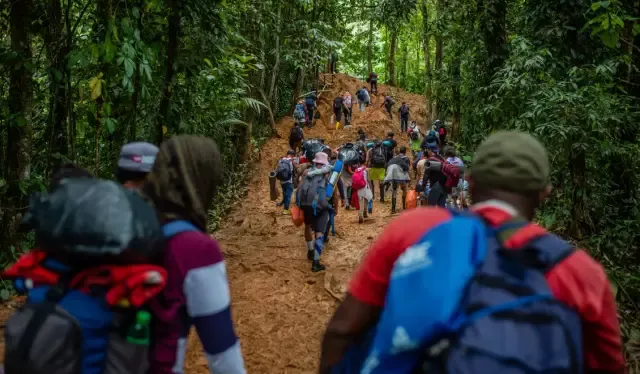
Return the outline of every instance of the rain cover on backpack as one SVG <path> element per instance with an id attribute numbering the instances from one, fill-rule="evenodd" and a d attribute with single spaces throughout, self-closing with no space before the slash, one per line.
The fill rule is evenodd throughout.
<path id="1" fill-rule="evenodd" d="M 317 139 L 310 139 L 303 142 L 302 147 L 303 148 L 305 153 L 305 157 L 311 162 L 315 157 L 315 154 L 322 151 L 324 147 L 324 144 Z"/>
<path id="2" fill-rule="evenodd" d="M 313 175 L 305 177 L 302 183 L 298 188 L 296 202 L 297 200 L 299 206 L 304 207 L 304 206 L 313 207 L 314 212 L 323 210 L 328 208 L 328 201 L 326 195 L 326 177 L 324 173 L 314 173 Z M 319 170 L 311 170 L 315 172 Z"/>
<path id="3" fill-rule="evenodd" d="M 573 251 L 569 244 L 524 221 L 507 223 L 497 229 L 486 227 L 483 221 L 469 213 L 452 212 L 452 218 L 431 229 L 415 244 L 406 250 L 394 264 L 385 303 L 367 359 L 362 368 L 362 373 L 413 373 L 417 372 L 466 374 L 479 373 L 523 374 L 528 373 L 581 373 L 582 357 L 580 318 L 575 312 L 554 298 L 544 276 L 546 272 Z M 511 230 L 523 230 L 532 228 L 537 236 L 521 249 L 506 249 L 501 246 L 500 234 Z"/>
<path id="4" fill-rule="evenodd" d="M 360 154 L 356 148 L 353 143 L 347 143 L 342 146 L 338 153 L 338 159 L 342 160 L 345 165 L 352 165 L 356 164 L 360 162 Z"/>
<path id="5" fill-rule="evenodd" d="M 161 250 L 162 237 L 161 228 L 155 209 L 142 199 L 138 193 L 130 191 L 111 181 L 84 178 L 80 179 L 66 179 L 50 194 L 35 195 L 31 200 L 30 208 L 23 222 L 34 230 L 40 249 L 59 251 L 90 256 L 122 256 L 128 262 L 144 262 Z"/>

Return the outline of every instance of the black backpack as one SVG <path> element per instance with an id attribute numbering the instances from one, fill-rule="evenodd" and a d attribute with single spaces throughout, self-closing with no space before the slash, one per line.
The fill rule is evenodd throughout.
<path id="1" fill-rule="evenodd" d="M 294 142 L 300 141 L 303 137 L 303 132 L 301 128 L 297 126 L 295 126 L 291 128 L 289 139 Z"/>
<path id="2" fill-rule="evenodd" d="M 360 162 L 363 163 L 366 161 L 366 142 L 361 140 L 360 140 L 355 143 L 355 147 L 358 152 L 360 156 Z"/>
<path id="3" fill-rule="evenodd" d="M 283 158 L 279 160 L 278 165 L 276 171 L 276 178 L 281 181 L 288 181 L 292 178 L 293 174 L 293 168 L 291 159 Z"/>
<path id="4" fill-rule="evenodd" d="M 298 189 L 296 202 L 297 200 L 301 207 L 313 207 L 315 211 L 319 212 L 328 208 L 328 201 L 326 195 L 326 179 L 325 174 L 317 174 L 311 177 L 307 176 L 306 175 Z"/>
<path id="5" fill-rule="evenodd" d="M 409 114 L 409 110 L 408 106 L 404 105 L 402 106 L 401 106 L 400 110 L 400 114 L 404 116 L 404 115 L 408 115 Z"/>
<path id="6" fill-rule="evenodd" d="M 411 140 L 418 140 L 419 136 L 418 132 L 416 131 L 418 130 L 414 130 L 410 132 L 410 136 Z"/>
<path id="7" fill-rule="evenodd" d="M 334 99 L 333 106 L 334 110 L 340 110 L 342 109 L 343 101 L 342 97 L 337 97 Z"/>
<path id="8" fill-rule="evenodd" d="M 381 142 L 375 144 L 372 150 L 372 166 L 378 168 L 385 167 L 386 165 L 386 153 L 384 148 Z"/>

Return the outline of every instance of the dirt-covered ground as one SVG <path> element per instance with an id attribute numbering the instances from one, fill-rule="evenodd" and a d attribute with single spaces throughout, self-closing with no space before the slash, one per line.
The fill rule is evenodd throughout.
<path id="1" fill-rule="evenodd" d="M 288 149 L 288 136 L 293 119 L 287 116 L 279 121 L 277 129 L 281 137 L 269 140 L 264 146 L 250 182 L 248 195 L 224 221 L 221 229 L 214 235 L 224 249 L 232 295 L 233 316 L 248 371 L 252 374 L 283 373 L 316 373 L 323 330 L 338 301 L 344 294 L 349 277 L 358 264 L 367 247 L 390 219 L 390 203 L 383 205 L 377 200 L 374 205 L 374 214 L 363 224 L 358 224 L 357 212 L 341 209 L 336 219 L 337 236 L 330 239 L 322 258 L 327 268 L 326 272 L 312 273 L 310 263 L 306 258 L 306 249 L 302 228 L 293 227 L 290 216 L 286 216 L 269 198 L 267 174 Z M 397 109 L 405 100 L 411 109 L 411 116 L 424 130 L 424 100 L 422 96 L 405 93 L 379 84 L 379 95 L 372 97 L 372 104 L 363 114 L 354 106 L 352 127 L 335 131 L 335 124 L 330 124 L 332 100 L 348 90 L 355 97 L 355 91 L 365 83 L 350 77 L 339 74 L 334 76 L 333 83 L 327 87 L 328 92 L 322 92 L 318 103 L 321 114 L 313 129 L 304 129 L 306 138 L 323 138 L 334 149 L 342 144 L 356 140 L 358 127 L 364 129 L 368 137 L 382 139 L 390 129 L 397 133 L 396 139 L 400 145 L 407 145 L 407 138 L 398 134 L 400 130 Z M 197 336 L 191 333 L 187 355 L 185 374 L 203 374 L 208 372 L 206 360 L 201 353 Z M 0 307 L 0 321 L 5 322 L 7 318 L 21 303 L 22 299 L 15 299 Z M 391 95 L 396 102 L 393 122 L 388 117 L 381 107 L 385 95 Z"/>
<path id="2" fill-rule="evenodd" d="M 349 278 L 370 243 L 390 219 L 390 202 L 383 206 L 376 200 L 372 218 L 359 225 L 356 211 L 340 210 L 336 220 L 337 236 L 331 238 L 322 256 L 328 270 L 321 273 L 311 273 L 311 263 L 306 259 L 306 250 L 302 228 L 294 227 L 289 216 L 284 216 L 281 209 L 269 200 L 267 174 L 288 149 L 288 134 L 293 121 L 287 117 L 278 122 L 278 132 L 282 137 L 269 140 L 262 149 L 260 160 L 249 187 L 248 197 L 227 217 L 223 226 L 215 235 L 225 252 L 232 295 L 233 314 L 248 371 L 252 374 L 275 373 L 315 373 L 317 366 L 323 329 L 337 305 L 337 299 L 343 295 Z M 345 142 L 356 140 L 358 128 L 363 128 L 369 137 L 383 138 L 390 129 L 399 134 L 399 119 L 396 111 L 393 123 L 381 107 L 386 93 L 390 93 L 396 102 L 395 111 L 404 100 L 410 105 L 413 119 L 424 129 L 424 98 L 419 95 L 407 94 L 380 84 L 378 96 L 372 98 L 372 105 L 362 114 L 354 107 L 352 128 L 336 130 L 330 123 L 332 98 L 348 90 L 354 96 L 358 87 L 362 87 L 363 81 L 337 74 L 329 92 L 323 92 L 318 103 L 322 116 L 311 130 L 305 129 L 305 138 L 322 137 L 334 149 Z M 197 348 L 197 337 L 193 334 L 188 355 L 186 373 L 207 373 L 206 362 Z M 400 144 L 407 145 L 407 138 L 395 135 Z"/>

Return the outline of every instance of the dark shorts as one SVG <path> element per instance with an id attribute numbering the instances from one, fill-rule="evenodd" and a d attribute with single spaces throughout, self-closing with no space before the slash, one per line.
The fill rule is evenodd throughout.
<path id="1" fill-rule="evenodd" d="M 329 210 L 316 211 L 316 215 L 315 216 L 312 207 L 305 206 L 302 207 L 304 215 L 304 221 L 305 225 L 309 225 L 313 232 L 322 233 L 326 231 L 329 220 Z"/>

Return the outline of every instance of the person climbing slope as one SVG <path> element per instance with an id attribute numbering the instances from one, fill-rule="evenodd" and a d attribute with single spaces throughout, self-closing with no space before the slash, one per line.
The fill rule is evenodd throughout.
<path id="1" fill-rule="evenodd" d="M 398 186 L 402 191 L 402 208 L 405 209 L 405 201 L 407 193 L 407 186 L 410 181 L 409 170 L 411 161 L 406 155 L 406 147 L 401 145 L 398 155 L 391 159 L 388 164 L 384 181 L 386 185 L 392 185 L 392 202 L 391 213 L 396 214 L 396 197 Z"/>
<path id="2" fill-rule="evenodd" d="M 364 362 L 370 363 L 365 370 L 371 374 L 388 372 L 407 373 L 434 365 L 478 373 L 566 372 L 579 373 L 625 373 L 625 362 L 615 299 L 604 268 L 585 251 L 576 248 L 532 222 L 535 212 L 551 192 L 549 159 L 546 151 L 537 139 L 526 133 L 505 131 L 490 135 L 476 150 L 470 172 L 469 181 L 474 204 L 469 214 L 454 214 L 442 208 L 414 209 L 393 220 L 370 247 L 349 285 L 346 296 L 329 322 L 323 339 L 319 374 L 359 372 Z M 445 350 L 430 349 L 429 342 L 451 343 Z M 402 347 L 402 355 L 394 355 L 390 349 Z M 440 332 L 446 332 L 448 340 L 442 341 Z M 376 335 L 365 340 L 369 331 Z M 485 312 L 492 317 L 479 318 Z"/>
<path id="3" fill-rule="evenodd" d="M 370 83 L 371 89 L 371 93 L 377 95 L 378 91 L 377 90 L 377 85 L 378 75 L 374 72 L 370 72 L 369 76 L 368 77 L 367 82 Z"/>
<path id="4" fill-rule="evenodd" d="M 365 218 L 368 218 L 368 214 L 372 213 L 372 205 L 373 195 L 368 183 L 368 172 L 366 166 L 363 165 L 357 168 L 354 173 L 353 176 L 354 183 L 352 185 L 353 190 L 351 199 L 359 212 L 359 223 L 363 223 Z"/>
<path id="5" fill-rule="evenodd" d="M 408 125 L 410 110 L 408 106 L 407 107 L 406 102 L 402 102 L 402 104 L 398 111 L 398 112 L 400 116 L 401 134 L 402 134 L 408 131 Z"/>
<path id="6" fill-rule="evenodd" d="M 324 234 L 330 219 L 329 204 L 326 194 L 327 179 L 334 168 L 329 163 L 327 154 L 323 152 L 317 152 L 313 161 L 313 167 L 305 171 L 302 177 L 302 181 L 298 188 L 296 197 L 297 205 L 303 210 L 304 216 L 305 230 L 304 234 L 307 245 L 307 258 L 312 261 L 312 272 L 318 272 L 324 270 L 325 266 L 320 263 L 320 259 L 324 246 Z M 337 194 L 333 194 L 333 207 L 337 207 Z"/>
<path id="7" fill-rule="evenodd" d="M 294 121 L 294 124 L 290 131 L 289 138 L 289 147 L 296 152 L 302 149 L 302 144 L 304 140 L 304 133 L 302 128 L 300 124 Z"/>
<path id="8" fill-rule="evenodd" d="M 439 152 L 439 149 L 435 143 L 429 143 L 425 151 L 427 158 L 424 170 L 422 185 L 429 188 L 427 196 L 427 204 L 431 206 L 436 206 L 445 207 L 448 195 L 448 192 L 445 186 L 447 180 L 447 176 L 443 169 L 445 166 L 445 161 Z"/>
<path id="9" fill-rule="evenodd" d="M 312 125 L 314 117 L 314 113 L 317 108 L 317 97 L 316 90 L 314 89 L 306 96 L 305 101 L 306 108 L 308 120 L 307 121 L 307 125 L 309 128 L 313 126 Z"/>
<path id="10" fill-rule="evenodd" d="M 117 181 L 128 189 L 137 189 L 141 187 L 152 168 L 159 150 L 157 146 L 146 142 L 133 142 L 125 145 L 121 148 L 115 174 Z"/>
<path id="11" fill-rule="evenodd" d="M 207 221 L 208 213 L 222 178 L 222 160 L 216 143 L 209 138 L 181 134 L 163 142 L 152 170 L 141 190 L 156 208 L 164 226 L 163 230 L 168 238 L 162 264 L 168 273 L 168 283 L 156 303 L 152 305 L 152 311 L 157 320 L 154 333 L 155 340 L 150 353 L 150 372 L 156 374 L 169 374 L 183 372 L 187 336 L 193 324 L 202 344 L 211 373 L 246 373 L 239 343 L 234 330 L 231 316 L 229 288 L 222 251 L 216 241 L 207 235 Z"/>
<path id="12" fill-rule="evenodd" d="M 414 160 L 416 160 L 419 153 L 421 149 L 421 142 L 422 136 L 421 129 L 417 125 L 416 121 L 412 121 L 408 129 L 408 133 L 410 145 L 411 152 Z"/>
<path id="13" fill-rule="evenodd" d="M 356 92 L 356 96 L 358 100 L 360 111 L 360 112 L 364 112 L 366 105 L 367 107 L 370 103 L 370 97 L 369 93 L 366 88 L 364 86 Z"/>
<path id="14" fill-rule="evenodd" d="M 300 100 L 296 105 L 294 109 L 293 117 L 294 119 L 294 123 L 301 127 L 303 127 L 305 123 L 309 123 L 307 121 L 307 117 L 306 108 L 304 104 L 304 101 Z M 311 127 L 310 124 L 309 127 Z"/>
<path id="15" fill-rule="evenodd" d="M 390 119 L 393 119 L 392 112 L 392 108 L 395 103 L 394 103 L 393 99 L 389 96 L 385 96 L 385 98 L 383 104 L 382 103 L 381 107 L 384 107 Z"/>
<path id="16" fill-rule="evenodd" d="M 277 207 L 284 206 L 283 215 L 290 215 L 289 207 L 294 188 L 294 178 L 296 178 L 295 173 L 298 167 L 295 158 L 296 154 L 294 150 L 288 150 L 287 155 L 279 160 L 275 170 L 276 170 L 276 178 L 280 181 L 283 194 L 282 201 L 276 204 Z"/>
<path id="17" fill-rule="evenodd" d="M 335 121 L 335 128 L 338 129 L 340 128 L 340 124 L 343 108 L 343 98 L 340 96 L 338 96 L 334 98 L 333 105 L 333 112 Z"/>
<path id="18" fill-rule="evenodd" d="M 375 199 L 375 182 L 378 181 L 380 196 L 380 201 L 384 203 L 384 183 L 387 161 L 387 155 L 382 142 L 372 142 L 371 147 L 367 153 L 368 176 L 372 193 L 372 199 Z"/>
<path id="19" fill-rule="evenodd" d="M 352 98 L 350 93 L 349 92 L 345 92 L 343 96 L 342 105 L 342 109 L 345 119 L 345 128 L 349 128 L 352 120 Z"/>

